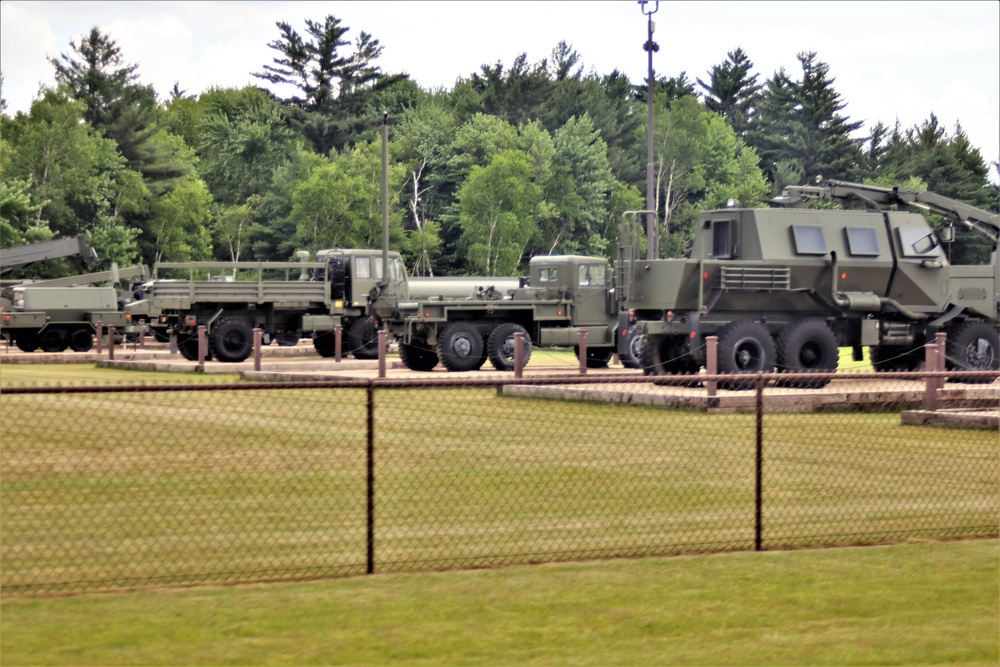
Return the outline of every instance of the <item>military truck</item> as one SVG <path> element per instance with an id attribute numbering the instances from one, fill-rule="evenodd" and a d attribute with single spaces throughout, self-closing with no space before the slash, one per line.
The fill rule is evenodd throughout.
<path id="1" fill-rule="evenodd" d="M 61 352 L 67 349 L 84 353 L 92 348 L 94 334 L 106 335 L 109 327 L 115 327 L 118 333 L 124 335 L 129 328 L 129 318 L 123 311 L 124 303 L 131 297 L 131 290 L 116 288 L 120 281 L 148 276 L 148 268 L 141 266 L 119 269 L 113 264 L 111 270 L 44 280 L 4 280 L 0 302 L 0 336 L 23 351 Z M 92 264 L 98 260 L 97 253 L 83 234 L 73 237 L 2 249 L 0 255 L 3 275 L 42 261 L 66 257 L 80 257 L 85 264 Z M 111 283 L 107 286 L 95 286 L 99 283 Z"/>
<path id="2" fill-rule="evenodd" d="M 727 208 L 701 214 L 688 259 L 641 260 L 630 256 L 617 269 L 623 307 L 619 326 L 635 326 L 645 339 L 641 362 L 646 375 L 695 374 L 706 362 L 705 337 L 718 336 L 718 371 L 725 374 L 831 372 L 838 368 L 838 347 L 852 347 L 854 360 L 862 360 L 865 346 L 876 371 L 915 370 L 923 357 L 921 347 L 940 331 L 947 332 L 947 368 L 958 370 L 996 370 L 1000 365 L 997 312 L 1000 295 L 1000 265 L 997 258 L 998 215 L 931 193 L 832 181 L 788 188 L 771 203 L 782 208 Z M 952 265 L 945 250 L 955 239 L 956 225 L 981 235 L 992 248 L 990 265 Z M 908 207 L 928 209 L 945 217 L 945 226 L 936 233 L 922 215 L 904 210 Z M 802 208 L 815 200 L 859 204 L 862 209 L 824 210 Z M 784 385 L 816 387 L 825 383 L 788 378 Z M 746 389 L 751 383 L 736 381 L 729 388 Z M 637 233 L 623 223 L 622 235 Z"/>
<path id="3" fill-rule="evenodd" d="M 335 327 L 342 326 L 346 336 L 345 350 L 362 359 L 377 357 L 377 329 L 369 311 L 369 295 L 375 284 L 383 279 L 381 253 L 376 250 L 330 249 L 317 252 L 315 261 L 309 261 L 309 252 L 299 252 L 299 262 L 161 262 L 154 267 L 153 279 L 142 286 L 140 299 L 126 307 L 135 319 L 145 319 L 159 339 L 177 335 L 179 350 L 186 359 L 196 360 L 198 352 L 197 329 L 204 325 L 208 333 L 208 356 L 223 362 L 238 362 L 247 359 L 253 351 L 253 329 L 258 326 L 267 338 L 287 342 L 297 341 L 302 336 L 312 336 L 314 347 L 321 356 L 330 357 L 335 354 Z M 390 253 L 387 281 L 405 294 L 406 276 L 399 253 Z"/>
<path id="4" fill-rule="evenodd" d="M 27 284 L 12 288 L 12 307 L 0 312 L 0 334 L 24 352 L 32 352 L 39 349 L 45 352 L 62 352 L 68 348 L 79 353 L 92 349 L 94 334 L 107 335 L 110 327 L 124 334 L 130 322 L 130 315 L 119 309 L 118 292 L 114 287 L 80 286 L 70 287 L 56 287 L 32 284 Z"/>
<path id="5" fill-rule="evenodd" d="M 515 334 L 522 333 L 524 340 L 523 361 L 527 363 L 533 346 L 574 347 L 579 355 L 580 331 L 586 331 L 586 364 L 591 367 L 607 366 L 617 344 L 617 305 L 609 262 L 605 258 L 573 255 L 534 256 L 529 263 L 529 276 L 515 288 L 502 291 L 491 287 L 467 298 L 439 297 L 407 301 L 384 290 L 374 307 L 377 318 L 398 341 L 400 358 L 410 370 L 429 371 L 441 364 L 449 371 L 479 370 L 488 360 L 496 370 L 513 370 Z M 627 348 L 622 359 L 631 358 Z"/>

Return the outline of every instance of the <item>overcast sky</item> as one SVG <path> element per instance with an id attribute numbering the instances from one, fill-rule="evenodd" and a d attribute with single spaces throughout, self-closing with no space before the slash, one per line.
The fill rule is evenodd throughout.
<path id="1" fill-rule="evenodd" d="M 138 63 L 141 83 L 152 84 L 163 99 L 176 82 L 191 95 L 213 86 L 236 87 L 263 82 L 250 76 L 276 55 L 266 44 L 279 36 L 275 22 L 286 20 L 302 34 L 306 18 L 320 21 L 329 13 L 341 18 L 352 39 L 362 30 L 379 39 L 385 50 L 379 63 L 386 72 L 407 72 L 421 87 L 448 87 L 487 64 L 501 62 L 509 66 L 521 51 L 533 62 L 549 56 L 557 42 L 565 40 L 581 54 L 586 70 L 604 74 L 617 68 L 638 84 L 646 75 L 646 20 L 635 0 L 500 2 L 472 1 L 232 2 L 60 2 L 1 0 L 0 5 L 0 63 L 8 115 L 28 109 L 41 84 L 53 84 L 53 69 L 47 58 L 70 52 L 70 44 L 97 25 L 119 44 L 128 63 Z M 782 66 L 796 79 L 802 74 L 795 54 L 809 49 L 830 66 L 836 89 L 848 104 L 842 114 L 865 122 L 865 132 L 877 121 L 909 127 L 921 123 L 933 112 L 951 133 L 958 120 L 987 161 L 1000 160 L 1000 1 L 968 2 L 661 2 L 654 18 L 660 51 L 653 58 L 657 76 L 676 76 L 685 70 L 692 81 L 723 61 L 730 50 L 741 46 L 755 64 L 762 82 Z"/>

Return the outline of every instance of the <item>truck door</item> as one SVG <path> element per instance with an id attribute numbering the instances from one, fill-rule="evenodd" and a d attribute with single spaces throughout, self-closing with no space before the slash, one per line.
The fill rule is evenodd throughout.
<path id="1" fill-rule="evenodd" d="M 572 318 L 572 326 L 589 326 L 606 324 L 608 320 L 608 267 L 606 263 L 590 263 L 577 266 L 576 284 L 573 291 Z"/>

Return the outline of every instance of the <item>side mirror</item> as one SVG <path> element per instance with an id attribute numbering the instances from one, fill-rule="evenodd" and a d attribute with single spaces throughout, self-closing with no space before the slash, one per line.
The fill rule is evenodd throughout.
<path id="1" fill-rule="evenodd" d="M 953 225 L 949 225 L 942 228 L 938 231 L 938 237 L 942 243 L 953 243 L 955 240 L 955 229 Z"/>

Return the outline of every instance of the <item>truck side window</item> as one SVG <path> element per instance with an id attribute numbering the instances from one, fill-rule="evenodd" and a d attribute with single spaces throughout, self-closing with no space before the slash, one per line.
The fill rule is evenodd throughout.
<path id="1" fill-rule="evenodd" d="M 579 268 L 579 280 L 578 285 L 582 287 L 590 286 L 593 287 L 603 287 L 605 284 L 605 275 L 606 267 L 603 265 L 581 265 Z"/>
<path id="2" fill-rule="evenodd" d="M 554 283 L 558 281 L 558 269 L 553 267 L 539 269 L 539 282 L 544 283 Z"/>
<path id="3" fill-rule="evenodd" d="M 858 228 L 848 227 L 845 229 L 847 236 L 849 254 L 856 256 L 878 256 L 880 253 L 876 231 L 872 228 Z"/>
<path id="4" fill-rule="evenodd" d="M 371 279 L 371 258 L 367 257 L 357 257 L 356 264 L 355 278 L 360 279 Z"/>
<path id="5" fill-rule="evenodd" d="M 898 231 L 901 249 L 904 257 L 920 258 L 937 257 L 941 255 L 941 250 L 934 233 L 925 228 L 909 228 L 899 227 Z"/>
<path id="6" fill-rule="evenodd" d="M 733 259 L 732 220 L 717 220 L 712 223 L 713 242 L 712 257 L 718 259 Z"/>
<path id="7" fill-rule="evenodd" d="M 825 254 L 827 251 L 822 227 L 818 226 L 793 225 L 792 230 L 797 254 Z"/>

